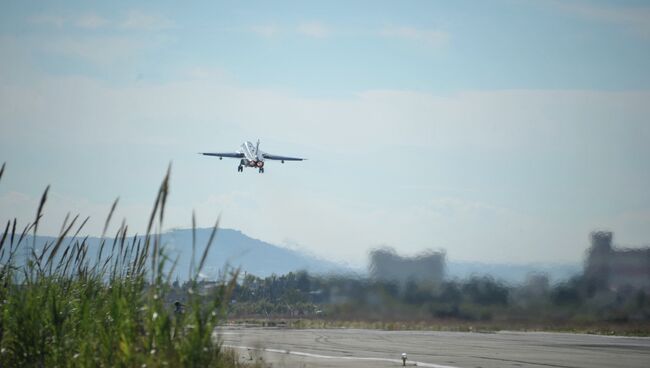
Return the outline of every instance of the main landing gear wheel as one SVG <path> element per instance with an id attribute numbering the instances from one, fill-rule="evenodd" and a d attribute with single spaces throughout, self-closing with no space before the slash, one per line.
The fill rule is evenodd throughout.
<path id="1" fill-rule="evenodd" d="M 238 166 L 238 172 L 243 172 L 243 166 L 239 165 L 241 166 Z"/>
<path id="2" fill-rule="evenodd" d="M 264 173 L 264 168 L 259 168 L 259 173 Z"/>

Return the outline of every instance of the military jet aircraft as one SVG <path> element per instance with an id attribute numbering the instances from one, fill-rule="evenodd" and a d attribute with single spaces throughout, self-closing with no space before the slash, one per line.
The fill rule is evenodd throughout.
<path id="1" fill-rule="evenodd" d="M 200 152 L 202 155 L 219 157 L 220 161 L 223 157 L 234 158 L 239 158 L 240 162 L 238 166 L 238 172 L 243 172 L 244 167 L 257 168 L 260 173 L 264 173 L 265 160 L 278 160 L 283 163 L 286 161 L 298 161 L 307 160 L 304 158 L 282 156 L 270 154 L 259 150 L 260 141 L 258 140 L 256 145 L 248 141 L 241 144 L 240 149 L 234 152 Z"/>

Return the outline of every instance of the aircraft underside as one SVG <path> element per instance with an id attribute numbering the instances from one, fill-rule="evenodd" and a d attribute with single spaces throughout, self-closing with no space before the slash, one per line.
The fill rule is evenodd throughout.
<path id="1" fill-rule="evenodd" d="M 238 172 L 243 172 L 244 167 L 257 168 L 259 173 L 264 173 L 264 161 L 260 160 L 254 160 L 242 159 L 238 167 Z"/>

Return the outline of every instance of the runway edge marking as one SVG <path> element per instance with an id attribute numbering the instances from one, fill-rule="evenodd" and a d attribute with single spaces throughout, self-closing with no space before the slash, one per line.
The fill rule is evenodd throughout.
<path id="1" fill-rule="evenodd" d="M 394 359 L 374 357 L 357 357 L 333 356 L 318 354 L 286 350 L 267 348 L 258 348 L 246 346 L 234 345 L 228 345 L 224 344 L 223 347 L 234 349 L 241 349 L 254 350 L 274 353 L 287 354 L 308 357 L 324 359 L 356 360 L 363 361 L 379 361 L 397 363 L 402 364 L 402 360 L 398 359 Z M 436 368 L 460 368 L 455 366 L 442 365 L 416 361 L 409 361 L 409 363 L 416 366 Z"/>

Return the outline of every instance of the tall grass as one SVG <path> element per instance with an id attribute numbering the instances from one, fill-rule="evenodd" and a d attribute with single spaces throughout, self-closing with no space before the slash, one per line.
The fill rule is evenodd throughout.
<path id="1" fill-rule="evenodd" d="M 106 239 L 106 232 L 118 202 L 114 202 L 107 217 L 97 256 L 90 257 L 88 240 L 77 238 L 89 219 L 81 221 L 78 215 L 64 219 L 59 236 L 36 250 L 36 234 L 47 201 L 48 187 L 44 192 L 33 222 L 25 225 L 20 232 L 16 219 L 8 221 L 0 238 L 0 366 L 53 366 L 156 367 L 160 366 L 213 367 L 238 366 L 236 355 L 222 348 L 215 340 L 214 329 L 224 315 L 227 300 L 237 278 L 237 271 L 207 295 L 197 292 L 197 280 L 217 232 L 218 220 L 197 267 L 190 270 L 191 279 L 184 311 L 180 313 L 165 298 L 176 262 L 167 257 L 160 236 L 169 188 L 170 170 L 168 169 L 156 196 L 146 232 L 143 236 L 128 236 L 128 225 L 123 222 L 112 239 Z M 17 257 L 19 250 L 27 253 L 23 260 Z M 5 170 L 4 163 L 0 171 L 0 180 Z M 28 242 L 29 234 L 33 234 L 33 242 Z"/>

